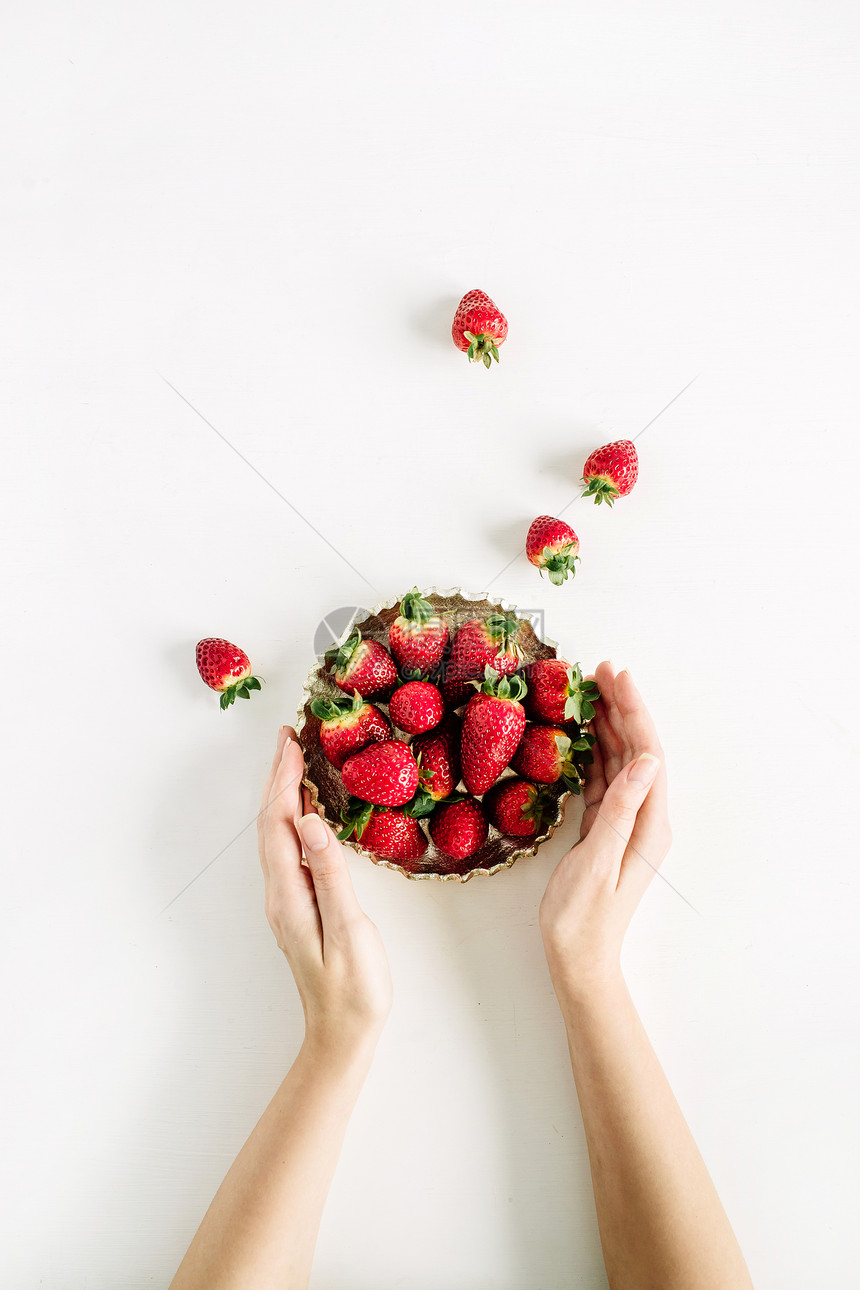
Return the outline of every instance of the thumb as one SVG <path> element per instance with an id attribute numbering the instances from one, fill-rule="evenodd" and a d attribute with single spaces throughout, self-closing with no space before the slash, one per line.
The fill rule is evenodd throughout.
<path id="1" fill-rule="evenodd" d="M 626 848 L 635 825 L 638 812 L 643 803 L 660 767 L 660 759 L 648 752 L 643 752 L 619 772 L 609 786 L 601 802 L 591 808 L 597 813 L 587 838 L 588 845 L 596 846 L 611 859 L 615 872 L 619 870 Z"/>
<path id="2" fill-rule="evenodd" d="M 298 819 L 298 829 L 313 882 L 324 930 L 327 921 L 342 920 L 348 915 L 353 914 L 360 909 L 354 890 L 344 848 L 328 825 L 314 810 Z"/>

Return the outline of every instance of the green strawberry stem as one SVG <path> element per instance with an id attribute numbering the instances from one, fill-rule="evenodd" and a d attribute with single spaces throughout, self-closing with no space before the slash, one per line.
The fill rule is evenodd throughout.
<path id="1" fill-rule="evenodd" d="M 475 687 L 477 691 L 501 699 L 519 701 L 527 694 L 528 688 L 525 680 L 521 673 L 514 673 L 508 676 L 501 676 L 487 663 L 483 681 L 473 680 L 467 683 Z"/>
<path id="2" fill-rule="evenodd" d="M 227 687 L 220 695 L 220 709 L 225 712 L 234 702 L 237 697 L 249 700 L 251 691 L 261 690 L 261 680 L 253 676 L 248 676 Z"/>
<path id="3" fill-rule="evenodd" d="M 358 712 L 366 702 L 359 692 L 355 691 L 351 700 L 347 695 L 342 695 L 325 700 L 315 699 L 311 704 L 311 712 L 322 721 L 331 720 L 351 712 Z"/>
<path id="4" fill-rule="evenodd" d="M 568 669 L 568 685 L 569 693 L 565 703 L 564 716 L 565 721 L 573 719 L 580 725 L 587 724 L 594 716 L 595 710 L 593 701 L 599 697 L 599 691 L 595 681 L 584 681 L 580 665 L 576 664 Z"/>
<path id="5" fill-rule="evenodd" d="M 582 482 L 584 486 L 581 494 L 583 498 L 592 496 L 597 506 L 605 502 L 611 507 L 616 499 L 620 495 L 620 491 L 612 480 L 607 476 L 595 476 L 588 478 L 583 477 Z"/>
<path id="6" fill-rule="evenodd" d="M 324 653 L 327 661 L 335 660 L 335 671 L 345 671 L 351 659 L 361 642 L 362 638 L 360 630 L 357 628 L 342 645 L 333 647 Z"/>
<path id="7" fill-rule="evenodd" d="M 493 360 L 499 362 L 499 352 L 494 336 L 489 333 L 480 333 L 476 335 L 464 330 L 463 337 L 470 342 L 467 354 L 468 360 L 472 362 L 480 360 L 489 370 Z"/>
<path id="8" fill-rule="evenodd" d="M 400 604 L 400 612 L 403 617 L 422 626 L 432 618 L 436 616 L 436 612 L 430 602 L 423 598 L 418 588 L 414 587 L 412 591 L 406 594 Z"/>
<path id="9" fill-rule="evenodd" d="M 568 544 L 568 546 L 555 553 L 551 547 L 545 547 L 543 551 L 543 564 L 540 568 L 541 577 L 547 571 L 553 585 L 562 585 L 568 576 L 575 576 L 575 563 L 579 560 L 579 556 L 571 553 L 573 544 Z"/>

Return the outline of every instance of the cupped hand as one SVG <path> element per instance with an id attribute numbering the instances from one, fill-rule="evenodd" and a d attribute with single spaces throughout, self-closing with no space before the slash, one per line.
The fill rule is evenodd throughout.
<path id="1" fill-rule="evenodd" d="M 539 922 L 553 982 L 563 982 L 568 990 L 588 990 L 593 983 L 619 971 L 622 941 L 635 909 L 671 844 L 667 807 L 667 782 L 662 750 L 652 721 L 628 672 L 615 673 L 609 662 L 600 663 L 594 674 L 602 697 L 595 703 L 593 764 L 587 768 L 583 797 L 585 804 L 580 840 L 560 861 L 550 879 L 540 905 Z"/>
<path id="2" fill-rule="evenodd" d="M 259 850 L 265 882 L 266 917 L 294 975 L 305 1014 L 307 1043 L 329 1055 L 348 1056 L 369 1041 L 375 1042 L 390 1011 L 393 991 L 387 956 L 378 929 L 360 907 L 352 883 L 345 848 L 312 807 L 302 785 L 304 758 L 294 730 L 284 725 L 279 732 L 277 748 L 258 817 Z"/>

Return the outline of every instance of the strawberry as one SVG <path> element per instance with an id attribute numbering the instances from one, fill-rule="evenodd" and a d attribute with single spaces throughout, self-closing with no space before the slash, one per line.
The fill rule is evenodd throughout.
<path id="1" fill-rule="evenodd" d="M 410 734 L 417 734 L 429 730 L 438 725 L 444 714 L 444 705 L 441 694 L 437 687 L 429 682 L 419 681 L 410 681 L 395 691 L 390 700 L 389 707 L 390 715 L 396 727 Z"/>
<path id="2" fill-rule="evenodd" d="M 515 616 L 495 613 L 484 619 L 471 620 L 462 625 L 454 636 L 449 659 L 445 666 L 442 689 L 446 702 L 453 707 L 459 706 L 471 692 L 469 682 L 483 677 L 488 666 L 501 675 L 510 675 L 520 665 L 521 651 L 515 639 L 521 625 Z"/>
<path id="3" fill-rule="evenodd" d="M 498 347 L 506 340 L 508 329 L 507 320 L 491 299 L 482 290 L 472 290 L 463 297 L 458 306 L 452 328 L 452 337 L 458 349 L 467 353 L 470 362 L 481 360 L 489 369 L 493 359 L 499 360 Z"/>
<path id="4" fill-rule="evenodd" d="M 484 799 L 484 806 L 491 822 L 500 832 L 508 835 L 524 837 L 536 835 L 542 831 L 545 822 L 554 816 L 557 809 L 553 796 L 547 790 L 520 778 L 506 778 L 493 786 Z"/>
<path id="5" fill-rule="evenodd" d="M 249 700 L 251 690 L 261 690 L 261 680 L 251 675 L 250 660 L 244 651 L 223 638 L 204 638 L 196 645 L 196 663 L 199 674 L 206 685 L 220 694 L 220 709 L 225 710 L 239 697 Z"/>
<path id="6" fill-rule="evenodd" d="M 407 745 L 397 740 L 387 740 L 371 744 L 347 759 L 342 768 L 343 782 L 350 793 L 368 802 L 389 806 L 401 806 L 411 799 L 419 786 L 419 771 L 415 758 Z"/>
<path id="7" fill-rule="evenodd" d="M 436 614 L 430 602 L 423 598 L 415 587 L 400 603 L 400 614 L 392 623 L 389 629 L 389 649 L 402 675 L 411 677 L 429 674 L 442 662 L 450 631 L 443 618 Z"/>
<path id="8" fill-rule="evenodd" d="M 575 738 L 559 727 L 537 725 L 529 723 L 526 727 L 521 741 L 510 762 L 511 768 L 520 775 L 542 784 L 551 784 L 562 780 L 573 793 L 580 794 L 583 779 L 581 766 L 592 759 L 589 750 L 595 741 L 594 736 L 577 731 Z"/>
<path id="9" fill-rule="evenodd" d="M 448 797 L 454 790 L 461 777 L 459 754 L 461 719 L 451 712 L 435 728 L 414 738 L 410 746 L 421 767 L 422 775 L 426 777 L 423 787 L 424 791 L 431 800 L 438 801 Z"/>
<path id="10" fill-rule="evenodd" d="M 457 801 L 439 806 L 431 817 L 429 827 L 431 837 L 437 849 L 447 856 L 456 859 L 464 859 L 472 855 L 485 844 L 488 833 L 488 822 L 480 803 L 472 797 L 465 797 Z"/>
<path id="11" fill-rule="evenodd" d="M 346 825 L 337 835 L 343 842 L 354 835 L 361 846 L 379 858 L 400 861 L 413 861 L 418 859 L 427 851 L 428 841 L 416 818 L 411 815 L 408 810 L 380 807 L 352 798 L 348 807 L 342 815 Z"/>
<path id="12" fill-rule="evenodd" d="M 310 711 L 321 720 L 320 741 L 323 752 L 332 765 L 340 770 L 347 758 L 373 742 L 391 739 L 391 726 L 384 714 L 374 705 L 365 701 L 356 690 L 352 701 L 341 696 L 328 700 L 313 700 Z"/>
<path id="13" fill-rule="evenodd" d="M 389 693 L 398 681 L 397 670 L 389 654 L 381 644 L 373 640 L 362 640 L 361 631 L 357 628 L 344 644 L 327 651 L 325 658 L 335 663 L 334 678 L 336 684 L 351 696 L 356 690 L 364 697 Z"/>
<path id="14" fill-rule="evenodd" d="M 617 497 L 629 494 L 638 479 L 638 457 L 633 441 L 621 440 L 603 446 L 595 450 L 588 458 L 583 469 L 583 497 L 592 496 L 596 504 L 606 503 L 611 507 Z"/>
<path id="15" fill-rule="evenodd" d="M 461 756 L 464 782 L 469 793 L 480 794 L 489 789 L 509 762 L 521 739 L 526 721 L 524 709 L 518 700 L 526 694 L 527 688 L 523 676 L 501 677 L 488 666 L 483 684 L 468 704 L 464 713 L 461 746 Z"/>
<path id="16" fill-rule="evenodd" d="M 581 724 L 587 724 L 594 715 L 593 701 L 600 696 L 597 686 L 593 680 L 584 680 L 580 666 L 570 664 L 556 657 L 535 661 L 527 668 L 528 684 L 528 699 L 526 704 L 530 717 L 538 721 L 560 724 L 572 719 Z"/>
<path id="17" fill-rule="evenodd" d="M 542 577 L 546 570 L 553 585 L 562 585 L 567 577 L 575 574 L 575 562 L 578 558 L 579 541 L 573 529 L 563 521 L 547 515 L 537 517 L 532 523 L 527 534 L 526 551 L 529 561 L 539 569 Z"/>

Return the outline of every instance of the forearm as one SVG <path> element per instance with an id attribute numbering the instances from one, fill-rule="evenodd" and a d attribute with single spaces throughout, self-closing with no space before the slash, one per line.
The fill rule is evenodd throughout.
<path id="1" fill-rule="evenodd" d="M 370 1066 L 374 1049 L 371 1043 L 347 1055 L 334 1056 L 305 1042 L 288 1074 L 223 1181 L 170 1287 L 175 1290 L 302 1290 L 308 1283 L 321 1216 L 351 1113 Z"/>
<path id="2" fill-rule="evenodd" d="M 647 1036 L 619 970 L 586 993 L 555 984 L 566 1026 L 571 1060 L 587 1140 L 600 1233 L 608 1279 L 612 1290 L 738 1290 L 752 1286 L 740 1249 L 704 1163 Z"/>

